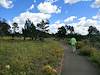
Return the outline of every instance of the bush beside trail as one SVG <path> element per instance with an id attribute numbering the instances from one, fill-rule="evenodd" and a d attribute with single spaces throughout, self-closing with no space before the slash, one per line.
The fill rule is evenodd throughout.
<path id="1" fill-rule="evenodd" d="M 98 49 L 92 46 L 91 45 L 88 40 L 83 40 L 85 41 L 79 41 L 77 44 L 77 49 L 79 49 L 79 54 L 81 55 L 88 56 L 92 61 L 96 63 L 100 66 L 100 50 L 96 50 Z"/>

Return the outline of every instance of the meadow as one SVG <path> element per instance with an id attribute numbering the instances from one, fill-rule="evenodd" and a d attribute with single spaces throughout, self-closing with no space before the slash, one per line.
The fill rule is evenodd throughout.
<path id="1" fill-rule="evenodd" d="M 56 75 L 59 71 L 59 69 L 57 68 L 59 68 L 61 64 L 60 64 L 63 54 L 64 51 L 62 46 L 61 46 L 60 42 L 56 41 L 52 39 L 45 39 L 45 41 L 44 42 L 38 41 L 33 41 L 28 39 L 24 41 L 25 40 L 18 38 L 16 38 L 13 40 L 12 41 L 10 37 L 0 37 L 0 75 L 51 75 L 51 73 L 49 73 L 49 71 L 50 70 L 46 70 L 46 69 L 51 69 L 50 68 L 54 71 L 50 71 L 51 72 L 56 72 L 54 74 L 52 73 L 52 75 Z M 44 73 L 47 71 L 48 71 L 48 72 L 48 73 Z"/>

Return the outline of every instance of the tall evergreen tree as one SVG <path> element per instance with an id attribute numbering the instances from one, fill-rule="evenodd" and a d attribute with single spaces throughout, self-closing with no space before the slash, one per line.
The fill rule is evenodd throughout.
<path id="1" fill-rule="evenodd" d="M 47 20 L 44 21 L 43 19 L 41 22 L 37 24 L 38 29 L 43 32 L 48 32 L 48 29 L 47 29 L 49 26 L 48 27 L 49 21 Z"/>
<path id="2" fill-rule="evenodd" d="M 24 27 L 22 30 L 24 39 L 24 41 L 26 37 L 28 37 L 32 38 L 32 41 L 34 37 L 36 39 L 37 34 L 36 36 L 37 32 L 36 34 L 36 28 L 32 22 L 28 19 L 28 21 L 27 19 Z"/>
<path id="3" fill-rule="evenodd" d="M 40 40 L 44 40 L 44 38 L 46 35 L 46 33 L 50 30 L 48 29 L 49 25 L 48 27 L 49 21 L 47 20 L 42 20 L 41 22 L 37 24 L 37 29 L 39 30 L 38 33 L 39 31 L 38 36 Z"/>
<path id="4" fill-rule="evenodd" d="M 7 20 L 2 19 L 4 20 L 0 20 L 0 35 L 8 35 L 10 32 L 9 31 L 11 27 L 10 26 L 6 21 Z"/>
<path id="5" fill-rule="evenodd" d="M 66 30 L 64 26 L 63 26 L 59 28 L 58 27 L 58 31 L 57 36 L 60 38 L 64 39 L 66 35 Z"/>
<path id="6" fill-rule="evenodd" d="M 31 22 L 30 31 L 29 29 L 30 35 L 30 36 L 32 39 L 32 41 L 34 37 L 36 41 L 37 37 L 37 33 L 35 25 L 32 23 Z"/>
<path id="7" fill-rule="evenodd" d="M 89 34 L 87 35 L 94 35 L 99 34 L 99 32 L 96 27 L 90 26 L 89 27 L 88 32 Z"/>
<path id="8" fill-rule="evenodd" d="M 17 34 L 16 30 L 18 30 L 19 26 L 18 28 L 18 23 L 14 22 L 12 25 L 13 33 L 12 32 L 12 37 L 18 36 L 17 35 L 16 32 Z"/>

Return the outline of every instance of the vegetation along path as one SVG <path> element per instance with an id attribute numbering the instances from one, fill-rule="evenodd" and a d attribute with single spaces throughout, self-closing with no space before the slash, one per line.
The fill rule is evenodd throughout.
<path id="1" fill-rule="evenodd" d="M 71 51 L 73 51 L 68 47 L 64 46 L 65 50 L 64 60 L 63 63 L 61 75 L 100 75 L 99 69 L 98 69 L 94 66 L 93 65 L 93 64 L 88 61 L 84 56 L 74 55 L 73 55 Z"/>

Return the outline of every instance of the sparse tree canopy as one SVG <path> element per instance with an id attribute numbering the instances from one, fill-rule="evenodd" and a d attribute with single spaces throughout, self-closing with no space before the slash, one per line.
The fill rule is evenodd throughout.
<path id="1" fill-rule="evenodd" d="M 14 22 L 12 26 L 13 32 L 15 34 L 17 29 L 19 28 L 18 25 L 18 23 Z"/>
<path id="2" fill-rule="evenodd" d="M 41 22 L 37 24 L 37 28 L 39 31 L 38 32 L 38 36 L 40 40 L 44 40 L 44 37 L 46 37 L 46 33 L 50 30 L 48 29 L 49 25 L 48 27 L 49 21 L 47 20 L 42 20 Z"/>
<path id="3" fill-rule="evenodd" d="M 41 22 L 37 24 L 37 26 L 39 30 L 44 32 L 48 32 L 48 29 L 47 29 L 49 26 L 48 27 L 49 21 L 47 20 L 44 21 L 43 19 Z"/>
<path id="4" fill-rule="evenodd" d="M 74 27 L 72 26 L 65 25 L 66 30 L 71 32 L 69 33 L 72 34 L 74 33 Z"/>
<path id="5" fill-rule="evenodd" d="M 89 31 L 89 35 L 94 35 L 99 34 L 99 32 L 96 27 L 90 26 L 89 25 L 88 33 Z"/>

